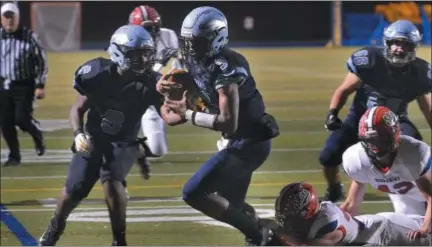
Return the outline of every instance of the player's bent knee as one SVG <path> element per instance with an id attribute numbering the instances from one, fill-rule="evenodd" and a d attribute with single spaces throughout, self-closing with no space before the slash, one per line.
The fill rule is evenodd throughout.
<path id="1" fill-rule="evenodd" d="M 65 188 L 65 194 L 69 197 L 75 200 L 80 201 L 88 197 L 89 194 L 93 186 L 89 186 L 84 183 L 76 183 L 78 184 L 69 185 L 67 184 Z"/>
<path id="2" fill-rule="evenodd" d="M 329 167 L 334 167 L 339 165 L 342 163 L 342 159 L 341 155 L 336 154 L 336 152 L 332 152 L 331 150 L 327 150 L 326 148 L 322 150 L 319 155 L 319 161 L 322 166 Z"/>

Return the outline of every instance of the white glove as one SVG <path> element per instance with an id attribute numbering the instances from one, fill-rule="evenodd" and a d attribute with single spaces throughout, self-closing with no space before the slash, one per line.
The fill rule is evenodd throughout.
<path id="1" fill-rule="evenodd" d="M 91 149 L 91 142 L 90 137 L 84 134 L 85 133 L 81 133 L 77 135 L 76 136 L 74 140 L 75 144 L 75 148 L 77 152 L 89 152 Z"/>
<path id="2" fill-rule="evenodd" d="M 229 139 L 226 139 L 222 137 L 217 141 L 217 145 L 218 151 L 220 151 L 226 148 L 227 148 L 227 146 L 229 143 Z"/>

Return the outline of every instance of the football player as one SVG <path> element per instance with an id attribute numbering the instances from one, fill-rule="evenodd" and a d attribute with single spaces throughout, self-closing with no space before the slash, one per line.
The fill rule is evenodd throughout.
<path id="1" fill-rule="evenodd" d="M 428 246 L 432 243 L 430 235 L 416 238 L 411 238 L 409 235 L 410 230 L 418 224 L 417 221 L 423 221 L 420 218 L 414 219 L 403 214 L 371 214 L 352 217 L 349 213 L 345 212 L 335 204 L 329 201 L 324 201 L 320 203 L 317 195 L 312 185 L 305 183 L 291 183 L 282 189 L 275 203 L 275 214 L 276 221 L 268 219 L 261 219 L 260 223 L 272 229 L 274 233 L 270 244 L 274 246 L 295 246 L 304 245 L 327 246 L 345 245 L 352 246 L 372 245 L 387 246 Z M 402 224 L 398 223 L 402 220 Z"/>
<path id="2" fill-rule="evenodd" d="M 112 36 L 107 50 L 111 60 L 100 57 L 90 60 L 76 70 L 73 86 L 78 93 L 77 98 L 70 111 L 70 120 L 75 137 L 72 149 L 74 153 L 70 165 L 64 189 L 59 198 L 54 214 L 48 227 L 40 239 L 40 246 L 54 246 L 65 229 L 67 219 L 72 210 L 87 196 L 99 178 L 102 183 L 111 222 L 114 246 L 126 246 L 126 199 L 121 181 L 125 179 L 134 161 L 139 155 L 139 147 L 137 136 L 140 126 L 140 119 L 149 105 L 156 105 L 163 100 L 155 87 L 159 74 L 151 70 L 154 63 L 155 48 L 151 35 L 142 27 L 135 25 L 126 25 L 117 29 Z M 83 119 L 84 113 L 88 112 L 85 124 Z"/>
<path id="3" fill-rule="evenodd" d="M 171 58 L 174 58 L 170 68 L 180 69 L 184 68 L 183 60 L 179 51 L 179 44 L 177 36 L 173 30 L 162 27 L 162 20 L 160 15 L 153 7 L 146 5 L 142 5 L 135 8 L 129 15 L 129 24 L 133 24 L 140 25 L 146 29 L 152 36 L 156 47 L 156 61 L 153 70 L 158 72 L 167 65 Z M 159 114 L 157 109 L 153 106 L 150 106 L 142 117 L 142 130 L 143 134 L 146 138 L 146 143 L 150 152 L 150 154 L 146 157 L 161 157 L 165 155 L 168 149 L 165 136 L 164 123 Z"/>
<path id="4" fill-rule="evenodd" d="M 337 88 L 332 97 L 325 125 L 328 130 L 332 132 L 319 156 L 319 161 L 323 167 L 324 175 L 328 183 L 328 188 L 324 199 L 335 202 L 343 198 L 343 193 L 339 175 L 339 166 L 342 161 L 342 154 L 350 146 L 358 142 L 357 133 L 357 126 L 361 116 L 369 108 L 376 105 L 382 105 L 391 109 L 400 119 L 402 134 L 423 140 L 418 130 L 408 118 L 407 105 L 415 99 L 428 123 L 432 128 L 432 115 L 431 92 L 432 88 L 431 75 L 431 64 L 424 60 L 416 57 L 416 51 L 421 41 L 421 36 L 416 26 L 409 21 L 401 20 L 391 24 L 384 32 L 383 37 L 384 47 L 366 47 L 354 52 L 347 62 L 348 72 L 342 84 Z M 345 103 L 348 97 L 355 92 L 355 96 L 347 117 L 343 122 L 338 118 L 338 113 Z"/>
<path id="5" fill-rule="evenodd" d="M 418 235 L 427 233 L 431 230 L 432 196 L 431 167 L 432 163 L 430 146 L 425 143 L 405 135 L 400 135 L 400 125 L 396 115 L 386 107 L 380 106 L 375 106 L 366 111 L 359 124 L 359 136 L 360 142 L 348 148 L 343 155 L 343 167 L 348 177 L 353 180 L 346 200 L 341 207 L 348 212 L 355 215 L 364 197 L 366 183 L 381 191 L 388 193 L 393 205 L 395 212 L 403 214 L 425 215 L 424 225 L 409 234 Z"/>
<path id="6" fill-rule="evenodd" d="M 171 66 L 173 68 L 180 69 L 184 67 L 180 52 L 179 51 L 179 44 L 177 36 L 173 30 L 162 27 L 162 19 L 158 12 L 152 7 L 148 5 L 141 5 L 133 9 L 133 10 L 129 15 L 129 24 L 139 25 L 146 29 L 151 34 L 156 48 L 155 63 L 152 70 L 159 72 L 163 67 L 167 66 L 168 62 L 173 59 Z M 147 166 L 148 174 L 150 171 L 149 163 L 147 162 L 147 158 L 160 158 L 167 154 L 168 150 L 164 123 L 159 114 L 159 110 L 155 106 L 151 105 L 145 112 L 141 120 L 141 126 L 142 134 L 145 138 L 144 146 L 146 154 L 145 157 L 138 158 L 138 163 L 142 164 Z M 123 183 L 127 197 L 129 197 L 126 180 Z"/>
<path id="7" fill-rule="evenodd" d="M 182 124 L 187 121 L 194 126 L 219 131 L 229 142 L 228 146 L 210 157 L 201 167 L 186 183 L 183 188 L 183 198 L 185 202 L 195 209 L 214 219 L 227 223 L 243 232 L 252 242 L 259 245 L 265 244 L 271 231 L 261 227 L 255 219 L 248 214 L 246 209 L 251 207 L 245 203 L 245 198 L 251 179 L 252 173 L 266 161 L 271 149 L 271 139 L 279 134 L 277 123 L 273 117 L 265 113 L 265 107 L 263 99 L 257 88 L 246 58 L 240 54 L 226 47 L 228 40 L 228 25 L 227 20 L 223 13 L 217 9 L 210 7 L 199 7 L 190 12 L 183 21 L 181 32 L 181 51 L 185 61 L 187 69 L 192 76 L 206 105 L 206 111 L 194 111 L 187 107 L 186 90 L 182 100 L 173 100 L 169 98 L 169 92 L 177 90 L 174 82 L 159 80 L 157 87 L 159 92 L 166 95 L 164 105 L 169 113 L 164 120 L 170 125 Z"/>

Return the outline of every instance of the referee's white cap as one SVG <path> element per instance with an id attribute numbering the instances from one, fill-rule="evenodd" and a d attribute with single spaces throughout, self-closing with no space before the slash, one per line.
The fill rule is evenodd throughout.
<path id="1" fill-rule="evenodd" d="M 2 5 L 1 10 L 1 15 L 3 15 L 7 12 L 11 12 L 16 15 L 19 16 L 19 10 L 17 5 L 13 3 L 6 3 Z"/>

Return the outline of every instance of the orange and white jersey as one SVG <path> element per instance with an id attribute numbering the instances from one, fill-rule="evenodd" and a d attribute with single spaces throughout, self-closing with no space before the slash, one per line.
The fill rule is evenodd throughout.
<path id="1" fill-rule="evenodd" d="M 308 233 L 308 239 L 317 239 L 327 234 L 336 230 L 340 230 L 343 234 L 343 237 L 339 244 L 344 244 L 353 243 L 356 239 L 359 232 L 360 227 L 358 222 L 352 218 L 349 214 L 342 211 L 337 205 L 327 201 L 323 201 L 320 205 L 320 209 L 316 218 L 312 224 L 310 229 Z"/>
<path id="2" fill-rule="evenodd" d="M 160 31 L 159 35 L 156 39 L 155 41 L 157 49 L 156 52 L 156 58 L 160 60 L 163 56 L 163 51 L 166 49 L 179 49 L 179 43 L 178 38 L 176 34 L 173 30 L 165 28 L 161 28 Z M 171 66 L 174 68 L 181 69 L 181 63 L 177 60 L 179 59 L 174 59 Z M 156 62 L 153 69 L 155 71 L 160 71 L 160 69 L 164 66 Z"/>
<path id="3" fill-rule="evenodd" d="M 430 171 L 431 167 L 431 155 L 430 146 L 425 143 L 408 136 L 401 135 L 400 144 L 397 151 L 397 155 L 392 166 L 388 171 L 384 172 L 375 167 L 371 162 L 360 143 L 355 144 L 346 150 L 343 155 L 343 167 L 348 177 L 360 183 L 369 184 L 380 191 L 388 193 L 393 205 L 395 212 L 418 215 L 424 215 L 426 210 L 426 200 L 416 185 L 415 181 L 420 177 Z"/>

